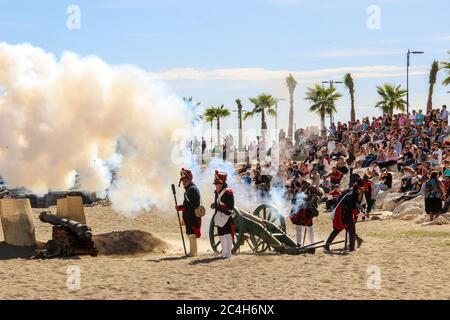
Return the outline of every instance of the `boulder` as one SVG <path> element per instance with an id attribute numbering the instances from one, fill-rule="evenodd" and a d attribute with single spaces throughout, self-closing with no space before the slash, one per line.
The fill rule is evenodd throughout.
<path id="1" fill-rule="evenodd" d="M 423 226 L 438 225 L 443 225 L 450 224 L 450 221 L 445 217 L 441 215 L 432 221 L 423 222 L 421 225 Z"/>
<path id="2" fill-rule="evenodd" d="M 423 212 L 425 209 L 424 201 L 422 196 L 419 196 L 421 197 L 417 197 L 422 199 L 422 201 L 419 201 L 415 199 L 412 199 L 401 203 L 397 205 L 393 211 L 394 214 L 398 214 L 402 213 L 407 209 L 414 207 L 417 207 L 422 209 Z"/>
<path id="3" fill-rule="evenodd" d="M 398 193 L 388 192 L 387 193 L 382 202 L 382 209 L 385 211 L 393 211 L 398 204 L 395 202 L 393 200 L 401 196 L 402 195 Z"/>
<path id="4" fill-rule="evenodd" d="M 404 220 L 413 220 L 417 218 L 417 217 L 425 214 L 425 210 L 422 208 L 414 206 L 409 206 L 398 212 L 398 213 L 393 215 L 394 220 L 395 219 Z"/>

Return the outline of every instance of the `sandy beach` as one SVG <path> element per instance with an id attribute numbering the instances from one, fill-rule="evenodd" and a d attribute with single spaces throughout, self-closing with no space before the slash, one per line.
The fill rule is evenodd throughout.
<path id="1" fill-rule="evenodd" d="M 124 230 L 143 230 L 168 242 L 169 247 L 156 247 L 151 252 L 129 255 L 100 255 L 96 257 L 84 256 L 69 259 L 31 260 L 20 258 L 30 253 L 25 249 L 12 248 L 0 243 L 0 299 L 297 299 L 450 299 L 449 275 L 450 261 L 450 226 L 423 226 L 410 222 L 390 219 L 357 224 L 357 231 L 365 240 L 359 251 L 348 255 L 329 255 L 320 250 L 314 255 L 291 256 L 274 253 L 255 254 L 245 249 L 228 260 L 215 260 L 204 231 L 200 246 L 200 256 L 193 258 L 183 258 L 178 223 L 174 212 L 157 212 L 143 214 L 131 219 L 116 213 L 109 207 L 85 207 L 88 224 L 92 227 L 95 235 Z M 66 287 L 68 266 L 79 266 L 81 273 L 81 289 L 72 291 Z M 33 215 L 38 241 L 48 241 L 51 237 L 51 226 L 38 221 L 39 209 L 33 209 Z M 332 228 L 327 213 L 321 213 L 315 224 L 316 238 L 320 240 L 326 237 Z M 381 274 L 381 284 L 379 289 L 368 289 L 368 269 L 372 266 L 380 267 Z M 294 238 L 294 229 L 288 221 L 288 233 Z M 0 240 L 4 236 L 0 230 Z"/>

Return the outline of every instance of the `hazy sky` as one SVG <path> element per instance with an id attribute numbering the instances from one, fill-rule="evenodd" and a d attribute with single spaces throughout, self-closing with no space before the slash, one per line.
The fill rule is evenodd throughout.
<path id="1" fill-rule="evenodd" d="M 280 98 L 289 98 L 284 79 L 291 71 L 299 82 L 295 95 L 295 122 L 297 127 L 319 123 L 319 116 L 307 112 L 308 106 L 304 98 L 306 88 L 324 80 L 341 80 L 344 72 L 351 72 L 355 76 L 357 116 L 380 114 L 373 106 L 377 102 L 376 86 L 388 82 L 406 86 L 406 53 L 408 49 L 425 51 L 424 55 L 411 56 L 410 104 L 416 108 L 426 105 L 428 86 L 428 71 L 433 59 L 446 60 L 450 49 L 450 25 L 449 20 L 450 4 L 449 0 L 371 0 L 245 0 L 233 1 L 180 0 L 56 1 L 45 0 L 38 1 L 0 0 L 0 40 L 13 44 L 27 42 L 53 53 L 58 57 L 66 50 L 75 52 L 82 56 L 96 55 L 111 64 L 132 64 L 161 76 L 178 96 L 192 96 L 204 106 L 225 104 L 234 110 L 236 98 L 240 98 L 248 110 L 252 107 L 247 98 L 263 92 L 271 93 Z M 339 111 L 335 120 L 348 120 L 350 111 L 348 94 L 342 85 L 335 85 L 344 95 L 337 105 Z M 449 104 L 450 87 L 444 88 L 440 83 L 445 74 L 440 73 L 434 96 L 435 105 Z M 67 24 L 69 5 L 77 5 L 81 13 L 80 29 L 68 29 Z M 288 101 L 279 103 L 279 127 L 287 127 Z M 222 124 L 233 129 L 238 124 L 234 114 Z M 259 126 L 259 120 L 245 121 L 247 126 Z M 373 15 L 379 8 L 380 20 Z"/>

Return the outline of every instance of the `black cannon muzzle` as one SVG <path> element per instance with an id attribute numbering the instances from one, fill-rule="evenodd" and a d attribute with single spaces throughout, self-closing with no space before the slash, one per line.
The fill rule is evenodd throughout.
<path id="1" fill-rule="evenodd" d="M 61 218 L 53 214 L 49 211 L 44 211 L 40 213 L 39 218 L 42 222 L 51 224 L 52 225 L 64 228 L 72 233 L 82 240 L 91 240 L 92 236 L 92 230 L 86 225 L 73 220 L 69 220 L 64 218 Z"/>

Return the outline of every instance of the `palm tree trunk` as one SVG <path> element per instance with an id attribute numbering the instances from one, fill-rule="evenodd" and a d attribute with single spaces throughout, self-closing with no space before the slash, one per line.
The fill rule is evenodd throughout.
<path id="1" fill-rule="evenodd" d="M 321 134 L 322 136 L 326 136 L 325 121 L 325 112 L 321 112 L 320 117 L 321 115 Z"/>
<path id="2" fill-rule="evenodd" d="M 351 121 L 354 122 L 356 121 L 355 106 L 354 95 L 353 91 L 351 94 Z"/>
<path id="3" fill-rule="evenodd" d="M 261 138 L 265 143 L 265 136 L 267 129 L 267 125 L 265 117 L 265 113 L 264 108 L 261 113 Z"/>
<path id="4" fill-rule="evenodd" d="M 434 84 L 430 84 L 429 91 L 427 106 L 427 113 L 432 111 L 432 105 L 433 107 L 432 101 L 432 97 L 434 89 Z"/>
<path id="5" fill-rule="evenodd" d="M 211 120 L 211 136 L 210 145 L 211 143 L 210 147 L 210 150 L 213 150 L 213 120 Z"/>
<path id="6" fill-rule="evenodd" d="M 219 148 L 220 146 L 220 117 L 217 117 L 217 144 Z"/>
<path id="7" fill-rule="evenodd" d="M 293 133 L 294 111 L 294 101 L 293 92 L 290 92 L 290 103 L 289 116 L 288 135 L 288 140 L 289 138 L 292 142 L 293 137 Z M 277 132 L 276 134 L 278 134 Z"/>

